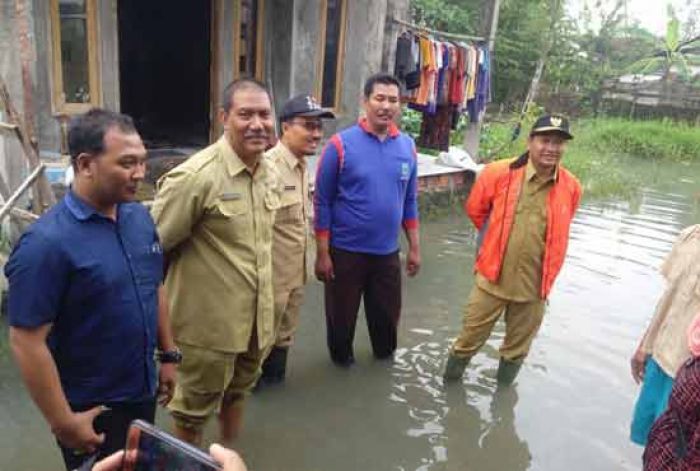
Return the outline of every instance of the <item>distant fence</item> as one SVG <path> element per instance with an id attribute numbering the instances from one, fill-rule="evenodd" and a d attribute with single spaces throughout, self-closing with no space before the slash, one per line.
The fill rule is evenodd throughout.
<path id="1" fill-rule="evenodd" d="M 626 114 L 632 118 L 655 118 L 668 117 L 697 122 L 700 118 L 700 87 L 677 80 L 664 81 L 660 80 L 643 80 L 631 82 L 613 80 L 604 82 L 603 93 L 604 109 L 611 114 Z"/>

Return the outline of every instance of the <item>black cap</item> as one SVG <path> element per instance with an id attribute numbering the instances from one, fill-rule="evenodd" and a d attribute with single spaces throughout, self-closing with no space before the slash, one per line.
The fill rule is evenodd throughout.
<path id="1" fill-rule="evenodd" d="M 569 131 L 569 122 L 566 117 L 559 115 L 545 115 L 538 118 L 534 124 L 530 133 L 531 137 L 533 135 L 556 132 L 564 135 L 566 139 L 573 139 L 573 135 Z"/>
<path id="2" fill-rule="evenodd" d="M 288 100 L 284 105 L 279 120 L 284 121 L 297 116 L 312 117 L 327 118 L 334 119 L 335 115 L 330 111 L 322 108 L 312 96 L 308 95 L 298 95 Z"/>

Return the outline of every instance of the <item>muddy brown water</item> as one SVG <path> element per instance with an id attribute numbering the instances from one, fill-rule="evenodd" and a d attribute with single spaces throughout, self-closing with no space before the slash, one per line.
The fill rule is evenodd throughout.
<path id="1" fill-rule="evenodd" d="M 627 440 L 630 416 L 637 389 L 628 372 L 628 359 L 652 312 L 663 285 L 657 269 L 677 233 L 686 226 L 700 221 L 698 203 L 700 165 L 655 165 L 633 160 L 628 165 L 647 182 L 631 200 L 585 200 L 574 221 L 568 258 L 551 297 L 544 324 L 514 389 L 497 392 L 494 378 L 503 326 L 499 324 L 486 347 L 475 357 L 461 385 L 443 387 L 440 372 L 449 343 L 459 332 L 462 306 L 472 284 L 474 233 L 466 218 L 456 212 L 422 224 L 423 268 L 418 278 L 405 282 L 404 306 L 398 350 L 392 361 L 373 360 L 361 313 L 356 338 L 357 365 L 347 370 L 332 367 L 326 354 L 321 284 L 309 283 L 300 331 L 290 355 L 289 376 L 285 385 L 264 389 L 249 400 L 244 433 L 237 447 L 253 471 L 364 470 L 426 471 L 433 470 L 639 470 L 641 450 Z M 42 419 L 22 385 L 8 353 L 6 329 L 3 322 L 0 337 L 0 470 L 61 470 L 60 456 Z M 157 422 L 167 429 L 172 425 L 167 415 L 160 410 Z M 206 433 L 210 441 L 217 435 L 212 423 Z"/>

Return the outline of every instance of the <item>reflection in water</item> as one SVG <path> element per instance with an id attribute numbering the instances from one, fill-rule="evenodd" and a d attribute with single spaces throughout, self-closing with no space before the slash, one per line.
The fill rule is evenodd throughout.
<path id="1" fill-rule="evenodd" d="M 405 405 L 413 426 L 405 432 L 410 437 L 421 437 L 431 444 L 432 456 L 426 459 L 417 467 L 406 464 L 399 469 L 421 471 L 430 469 L 491 470 L 506 470 L 517 471 L 529 469 L 532 458 L 526 441 L 518 436 L 515 426 L 515 407 L 518 400 L 517 389 L 513 387 L 498 388 L 494 379 L 486 377 L 479 385 L 443 385 L 440 373 L 446 346 L 431 342 L 400 350 L 395 357 L 393 374 L 394 379 L 393 390 L 389 400 Z M 482 412 L 484 401 L 488 401 L 488 407 Z"/>

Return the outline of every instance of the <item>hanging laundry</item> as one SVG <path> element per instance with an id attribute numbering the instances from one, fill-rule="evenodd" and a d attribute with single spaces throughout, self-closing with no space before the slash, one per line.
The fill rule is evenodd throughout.
<path id="1" fill-rule="evenodd" d="M 464 113 L 468 113 L 471 122 L 478 122 L 482 117 L 487 104 L 491 101 L 491 61 L 488 48 L 482 45 L 452 41 L 444 41 L 436 39 L 432 35 L 419 32 L 404 31 L 397 40 L 395 67 L 395 74 L 403 84 L 401 92 L 403 100 L 408 103 L 409 108 L 420 111 L 423 115 L 419 145 L 423 147 L 445 150 L 449 147 L 449 134 Z"/>
<path id="2" fill-rule="evenodd" d="M 404 33 L 398 37 L 397 43 L 394 75 L 404 83 L 406 91 L 418 88 L 420 81 L 420 76 L 418 71 L 419 67 L 419 57 L 414 36 L 408 33 Z"/>
<path id="3" fill-rule="evenodd" d="M 436 110 L 434 114 L 424 113 L 421 125 L 421 129 L 417 144 L 420 147 L 445 151 L 449 151 L 450 135 L 452 129 L 453 111 L 453 107 L 449 105 L 436 106 Z"/>

